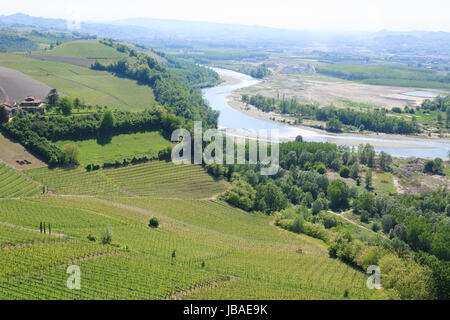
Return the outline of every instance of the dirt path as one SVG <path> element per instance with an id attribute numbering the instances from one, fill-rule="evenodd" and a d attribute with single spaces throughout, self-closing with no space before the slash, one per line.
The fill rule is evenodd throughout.
<path id="1" fill-rule="evenodd" d="M 337 216 L 343 218 L 341 219 L 345 220 L 350 223 L 358 227 L 359 228 L 363 229 L 367 231 L 375 233 L 374 231 L 366 227 L 361 225 L 354 221 L 344 216 L 344 214 L 351 211 L 351 210 L 344 212 L 340 214 L 334 212 L 329 210 L 328 212 L 333 214 Z M 380 234 L 383 237 L 387 239 L 387 236 Z M 376 233 L 377 235 L 380 233 Z"/>
<path id="2" fill-rule="evenodd" d="M 6 222 L 4 222 L 0 221 L 0 224 L 3 225 L 10 227 L 27 231 L 38 232 L 36 233 L 40 233 L 42 232 L 38 229 L 34 229 L 21 226 L 13 224 Z M 50 236 L 60 237 L 64 237 L 67 235 L 60 233 L 51 233 Z"/>
<path id="3" fill-rule="evenodd" d="M 405 190 L 403 188 L 400 184 L 397 177 L 393 175 L 393 184 L 396 189 L 398 194 L 404 194 L 405 192 Z"/>

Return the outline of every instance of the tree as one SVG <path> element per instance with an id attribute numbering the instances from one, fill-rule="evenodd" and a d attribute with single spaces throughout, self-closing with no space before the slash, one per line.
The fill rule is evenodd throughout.
<path id="1" fill-rule="evenodd" d="M 360 157 L 360 163 L 365 164 L 371 168 L 375 167 L 375 152 L 374 147 L 368 144 L 364 145 L 361 144 L 358 148 L 358 152 Z"/>
<path id="2" fill-rule="evenodd" d="M 427 160 L 424 165 L 423 172 L 425 173 L 438 174 L 442 174 L 444 168 L 443 161 L 441 158 L 437 158 L 433 160 Z"/>
<path id="3" fill-rule="evenodd" d="M 370 190 L 371 188 L 372 190 L 372 174 L 371 170 L 367 170 L 365 177 L 365 183 L 366 189 Z"/>
<path id="4" fill-rule="evenodd" d="M 279 211 L 287 207 L 288 201 L 286 196 L 280 188 L 271 181 L 270 181 L 265 185 L 259 185 L 259 188 L 257 188 L 257 194 L 256 198 L 259 199 L 263 198 L 268 212 L 272 212 Z"/>
<path id="5" fill-rule="evenodd" d="M 159 224 L 159 219 L 155 217 L 152 217 L 149 221 L 149 226 L 153 228 L 158 228 Z"/>
<path id="6" fill-rule="evenodd" d="M 326 124 L 326 129 L 327 131 L 336 132 L 341 132 L 342 130 L 342 124 L 338 119 L 334 118 L 333 118 L 329 120 L 328 121 Z"/>
<path id="7" fill-rule="evenodd" d="M 339 171 L 340 176 L 344 178 L 348 178 L 350 173 L 350 169 L 346 166 L 342 166 Z"/>
<path id="8" fill-rule="evenodd" d="M 359 164 L 357 161 L 353 163 L 350 169 L 350 177 L 356 180 L 358 178 L 359 174 Z"/>
<path id="9" fill-rule="evenodd" d="M 446 111 L 446 127 L 449 128 L 450 126 L 450 106 L 447 106 Z"/>
<path id="10" fill-rule="evenodd" d="M 81 103 L 79 98 L 77 96 L 74 100 L 73 105 L 75 109 L 79 109 L 81 107 Z"/>
<path id="11" fill-rule="evenodd" d="M 440 228 L 434 235 L 434 237 L 431 246 L 431 250 L 434 255 L 440 259 L 448 261 L 450 260 L 450 227 L 445 225 L 444 225 L 440 227 Z"/>
<path id="12" fill-rule="evenodd" d="M 52 89 L 47 96 L 47 107 L 50 109 L 57 106 L 58 104 L 59 96 L 56 89 Z"/>
<path id="13" fill-rule="evenodd" d="M 340 180 L 333 180 L 328 187 L 327 192 L 328 199 L 330 200 L 330 208 L 336 210 L 347 209 L 349 205 L 350 191 L 349 187 L 344 181 Z"/>
<path id="14" fill-rule="evenodd" d="M 111 244 L 112 240 L 112 236 L 113 236 L 111 227 L 109 226 L 107 226 L 102 236 L 101 243 L 104 244 Z"/>
<path id="15" fill-rule="evenodd" d="M 115 118 L 113 112 L 110 110 L 106 110 L 103 115 L 101 120 L 100 127 L 100 133 L 103 134 L 111 134 L 113 129 L 115 126 Z"/>
<path id="16" fill-rule="evenodd" d="M 0 124 L 7 123 L 9 121 L 9 117 L 8 113 L 3 105 L 2 107 L 1 105 L 0 110 Z"/>
<path id="17" fill-rule="evenodd" d="M 73 143 L 69 143 L 71 144 L 66 144 L 63 151 L 65 158 L 65 163 L 69 165 L 77 165 L 79 164 L 80 150 L 77 144 Z"/>
<path id="18" fill-rule="evenodd" d="M 366 192 L 364 192 L 359 195 L 356 200 L 353 201 L 353 208 L 355 213 L 358 214 L 362 214 L 363 212 L 367 212 L 371 217 L 373 215 L 375 206 L 374 205 L 374 195 L 370 193 Z"/>
<path id="19" fill-rule="evenodd" d="M 390 167 L 392 163 L 392 156 L 382 151 L 380 154 L 379 161 L 379 167 L 384 171 L 390 171 L 391 169 Z"/>
<path id="20" fill-rule="evenodd" d="M 68 97 L 64 97 L 60 99 L 59 98 L 58 105 L 59 109 L 62 114 L 66 116 L 70 115 L 72 111 L 73 107 L 73 103 L 71 99 Z"/>

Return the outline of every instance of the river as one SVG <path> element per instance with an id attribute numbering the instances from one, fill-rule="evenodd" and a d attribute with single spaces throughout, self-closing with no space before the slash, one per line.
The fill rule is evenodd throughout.
<path id="1" fill-rule="evenodd" d="M 262 130 L 278 130 L 280 139 L 287 140 L 294 140 L 296 136 L 301 135 L 305 141 L 326 142 L 330 142 L 342 145 L 353 145 L 363 143 L 368 143 L 374 145 L 376 151 L 379 152 L 383 151 L 396 156 L 428 158 L 447 158 L 450 150 L 450 143 L 436 140 L 417 139 L 406 137 L 403 139 L 370 137 L 359 135 L 333 134 L 321 132 L 306 128 L 302 128 L 280 124 L 274 122 L 258 119 L 245 114 L 234 109 L 228 104 L 226 97 L 232 92 L 239 89 L 256 85 L 260 81 L 247 75 L 229 70 L 217 68 L 213 68 L 219 75 L 229 77 L 238 82 L 228 85 L 220 85 L 215 87 L 203 89 L 203 96 L 209 103 L 212 109 L 220 111 L 220 114 L 218 122 L 219 128 L 228 128 L 239 135 L 246 136 L 250 129 L 259 132 Z"/>

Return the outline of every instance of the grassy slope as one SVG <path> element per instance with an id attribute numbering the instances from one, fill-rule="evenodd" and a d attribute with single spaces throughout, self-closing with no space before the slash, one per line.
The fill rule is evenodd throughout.
<path id="1" fill-rule="evenodd" d="M 0 251 L 0 271 L 8 270 L 0 274 L 0 298 L 32 298 L 79 299 L 105 298 L 114 299 L 205 298 L 225 299 L 229 298 L 342 299 L 344 291 L 348 288 L 351 298 L 367 298 L 371 293 L 365 288 L 366 276 L 338 261 L 327 257 L 326 247 L 319 241 L 308 237 L 287 232 L 271 225 L 271 217 L 252 215 L 215 201 L 160 200 L 143 198 L 136 202 L 128 198 L 117 198 L 113 201 L 88 198 L 49 197 L 40 199 L 0 201 L 0 221 L 36 229 L 41 220 L 51 221 L 53 232 L 63 233 L 65 237 L 54 242 L 43 241 L 30 234 L 18 234 L 17 230 L 7 230 L 15 240 L 28 242 L 31 236 L 35 243 L 29 246 Z M 65 262 L 77 259 L 82 272 L 82 290 L 69 290 L 64 286 L 67 279 Z M 87 234 L 100 238 L 106 225 L 112 226 L 114 247 L 86 241 Z M 146 225 L 151 215 L 159 216 L 161 223 L 159 229 L 151 229 Z M 295 251 L 301 247 L 305 253 L 300 254 Z M 172 258 L 172 251 L 176 249 L 176 259 Z M 198 289 L 182 291 L 194 287 Z M 132 206 L 120 203 L 132 203 Z"/>
<path id="2" fill-rule="evenodd" d="M 42 190 L 40 186 L 32 181 L 21 175 L 15 170 L 9 166 L 2 162 L 0 162 L 0 198 L 12 197 L 27 196 L 33 196 L 39 194 Z"/>
<path id="3" fill-rule="evenodd" d="M 93 195 L 109 196 L 114 195 L 128 195 L 170 198 L 193 199 L 209 198 L 222 192 L 226 189 L 224 184 L 216 181 L 204 171 L 202 167 L 194 165 L 176 165 L 160 161 L 153 161 L 147 163 L 119 168 L 106 169 L 88 172 L 83 168 L 71 169 L 51 169 L 45 168 L 26 170 L 27 174 L 60 194 Z"/>
<path id="4" fill-rule="evenodd" d="M 71 42 L 64 43 L 56 47 L 52 50 L 39 52 L 42 54 L 47 54 L 53 56 L 67 56 L 81 58 L 94 59 L 118 59 L 123 58 L 128 56 L 123 53 L 119 52 L 113 48 L 106 46 L 95 41 L 73 41 Z"/>
<path id="5" fill-rule="evenodd" d="M 154 97 L 152 89 L 147 86 L 140 86 L 134 81 L 127 79 L 116 77 L 107 72 L 91 70 L 87 67 L 56 61 L 41 60 L 14 54 L 8 54 L 2 53 L 0 56 L 0 65 L 6 67 L 18 70 L 50 86 L 67 95 L 84 99 L 86 104 L 103 106 L 106 105 L 112 108 L 133 111 L 138 111 L 150 106 L 155 103 Z M 80 49 L 83 54 L 78 51 L 74 54 L 88 56 L 93 52 L 97 52 L 96 48 L 99 44 L 87 42 L 89 46 L 94 46 L 95 48 L 91 50 L 86 50 L 84 45 Z M 73 42 L 62 45 L 61 53 L 70 54 L 66 46 L 73 46 Z M 108 60 L 111 56 L 109 53 L 103 53 Z M 78 42 L 74 42 L 78 47 Z M 113 49 L 103 46 L 108 49 Z"/>
<path id="6" fill-rule="evenodd" d="M 80 165 L 85 166 L 88 164 L 102 164 L 106 162 L 112 162 L 123 159 L 132 159 L 134 156 L 138 158 L 145 156 L 157 156 L 159 151 L 171 145 L 169 141 L 165 140 L 159 132 L 145 132 L 147 133 L 124 134 L 113 137 L 111 143 L 104 145 L 98 144 L 96 139 L 85 140 L 75 142 L 79 147 L 81 152 L 80 159 Z M 71 141 L 58 141 L 56 144 L 63 150 L 64 145 L 73 142 Z"/>

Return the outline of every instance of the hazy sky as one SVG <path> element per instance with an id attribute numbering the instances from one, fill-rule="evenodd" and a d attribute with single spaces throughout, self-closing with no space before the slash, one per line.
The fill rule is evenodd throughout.
<path id="1" fill-rule="evenodd" d="M 56 18 L 68 18 L 78 15 L 84 20 L 112 20 L 130 17 L 168 18 L 172 19 L 217 22 L 238 24 L 262 25 L 282 28 L 316 30 L 368 30 L 373 31 L 382 29 L 397 30 L 417 30 L 450 31 L 450 0 L 444 0 L 294 0 L 156 0 L 128 0 L 124 1 L 104 0 L 53 1 L 49 0 L 0 0 L 0 14 L 10 14 L 18 12 L 27 13 L 31 15 Z"/>

